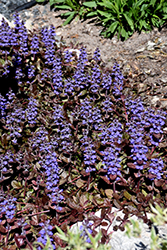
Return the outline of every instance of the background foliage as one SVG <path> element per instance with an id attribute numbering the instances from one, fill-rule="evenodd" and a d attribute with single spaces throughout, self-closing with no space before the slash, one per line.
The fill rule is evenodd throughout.
<path id="1" fill-rule="evenodd" d="M 67 18 L 63 25 L 68 24 L 71 20 L 77 16 L 82 19 L 93 17 L 95 17 L 98 23 L 104 27 L 101 33 L 104 37 L 111 38 L 116 34 L 117 34 L 119 40 L 120 36 L 122 40 L 126 39 L 132 35 L 136 31 L 140 32 L 143 31 L 149 31 L 156 27 L 159 29 L 166 23 L 167 19 L 167 4 L 166 0 L 103 0 L 87 1 L 65 0 L 50 0 L 50 5 L 56 9 L 68 10 L 68 12 L 62 14 L 61 16 Z M 44 2 L 44 0 L 35 0 L 38 2 Z"/>

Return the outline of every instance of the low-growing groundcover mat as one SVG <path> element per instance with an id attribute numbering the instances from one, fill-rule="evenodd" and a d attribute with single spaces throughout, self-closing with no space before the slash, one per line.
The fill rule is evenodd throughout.
<path id="1" fill-rule="evenodd" d="M 56 44 L 56 36 L 54 27 L 42 28 L 40 33 L 27 31 L 23 23 L 17 14 L 14 16 L 15 28 L 10 28 L 4 20 L 0 28 L 0 72 L 1 76 L 0 113 L 0 151 L 1 162 L 0 169 L 1 173 L 0 178 L 1 187 L 0 194 L 0 247 L 4 249 L 33 249 L 34 240 L 46 245 L 47 233 L 54 248 L 60 247 L 65 248 L 66 243 L 57 236 L 57 226 L 66 233 L 67 227 L 84 220 L 92 235 L 96 236 L 96 229 L 101 223 L 102 219 L 106 219 L 111 224 L 115 216 L 111 212 L 112 206 L 124 211 L 124 217 L 119 226 L 115 226 L 114 230 L 120 229 L 124 231 L 124 226 L 128 219 L 129 214 L 134 214 L 143 219 L 146 223 L 150 224 L 147 214 L 150 204 L 154 205 L 166 206 L 167 199 L 166 192 L 167 187 L 166 130 L 166 112 L 147 105 L 123 76 L 117 63 L 113 64 L 113 69 L 106 69 L 102 67 L 100 52 L 97 48 L 92 58 L 88 58 L 85 47 L 81 47 L 79 58 L 62 44 L 59 48 Z M 106 243 L 109 239 L 107 230 L 103 230 L 100 243 Z M 101 218 L 94 217 L 94 212 L 102 208 Z M 42 245 L 37 247 L 42 250 Z M 93 224 L 88 223 L 91 219 Z"/>

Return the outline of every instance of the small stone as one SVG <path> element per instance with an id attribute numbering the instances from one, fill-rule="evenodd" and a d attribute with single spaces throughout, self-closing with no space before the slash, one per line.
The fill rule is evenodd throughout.
<path id="1" fill-rule="evenodd" d="M 155 47 L 156 43 L 149 41 L 148 40 L 147 46 L 147 50 L 151 50 L 149 51 L 154 50 L 154 45 Z"/>
<path id="2" fill-rule="evenodd" d="M 11 23 L 4 15 L 0 14 L 0 26 L 2 23 L 2 19 L 5 19 L 6 23 L 7 21 L 8 23 L 11 27 Z"/>

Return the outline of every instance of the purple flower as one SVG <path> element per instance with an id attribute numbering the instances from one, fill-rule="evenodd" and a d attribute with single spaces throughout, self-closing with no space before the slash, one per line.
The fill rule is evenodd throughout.
<path id="1" fill-rule="evenodd" d="M 1 177 L 2 179 L 2 172 L 6 172 L 10 167 L 10 163 L 13 163 L 13 154 L 12 152 L 8 150 L 6 153 L 7 154 L 1 154 L 0 157 L 0 165 Z"/>
<path id="2" fill-rule="evenodd" d="M 14 216 L 16 208 L 16 205 L 15 204 L 17 199 L 9 195 L 7 195 L 3 192 L 1 190 L 0 195 L 0 212 L 1 216 L 3 213 L 7 220 L 8 219 L 12 219 Z"/>
<path id="3" fill-rule="evenodd" d="M 51 72 L 53 71 L 47 68 L 44 68 L 41 73 L 41 81 L 50 80 L 51 80 L 51 77 L 52 73 Z"/>
<path id="4" fill-rule="evenodd" d="M 35 33 L 32 38 L 31 43 L 30 50 L 31 48 L 31 54 L 35 54 L 33 55 L 37 54 L 38 50 L 39 52 L 39 40 L 37 35 Z"/>
<path id="5" fill-rule="evenodd" d="M 92 104 L 91 102 L 92 98 L 88 99 L 89 98 L 85 98 L 83 102 L 80 104 L 82 104 L 80 110 L 80 115 L 82 119 L 82 124 L 87 126 L 88 129 L 91 125 L 96 129 L 99 129 L 100 123 L 101 122 L 102 122 L 101 112 L 99 108 L 97 107 L 93 107 L 92 109 Z"/>
<path id="6" fill-rule="evenodd" d="M 15 30 L 15 34 L 17 34 L 18 43 L 20 46 L 19 52 L 23 55 L 25 56 L 28 55 L 28 33 L 23 21 L 20 20 L 19 15 L 20 14 L 16 13 L 12 16 L 14 17 Z"/>
<path id="7" fill-rule="evenodd" d="M 93 167 L 89 165 L 95 165 L 97 157 L 96 155 L 96 151 L 94 149 L 94 145 L 91 143 L 89 143 L 88 146 L 85 147 L 84 152 L 84 162 L 86 166 L 86 172 L 89 172 L 96 171 L 95 167 L 91 168 Z"/>
<path id="8" fill-rule="evenodd" d="M 47 177 L 46 184 L 47 189 L 49 190 L 51 194 L 48 195 L 51 200 L 52 200 L 53 204 L 57 209 L 58 207 L 58 203 L 60 203 L 64 198 L 61 194 L 62 190 L 59 190 L 58 185 L 57 187 L 59 180 L 59 172 L 60 170 L 57 161 L 56 153 L 51 151 L 46 155 L 44 156 L 43 160 L 39 162 L 45 170 L 45 173 Z"/>
<path id="9" fill-rule="evenodd" d="M 105 111 L 105 116 L 107 119 L 108 113 L 113 111 L 112 107 L 113 103 L 112 104 L 111 99 L 108 95 L 105 100 L 101 103 L 102 105 L 102 110 Z"/>
<path id="10" fill-rule="evenodd" d="M 70 79 L 66 79 L 64 85 L 64 91 L 65 93 L 63 94 L 68 95 L 68 94 L 73 95 L 74 93 L 75 81 L 69 78 Z"/>
<path id="11" fill-rule="evenodd" d="M 7 101 L 0 93 L 0 119 L 5 119 L 6 114 L 6 110 L 5 112 L 6 108 Z"/>
<path id="12" fill-rule="evenodd" d="M 105 73 L 103 73 L 102 77 L 102 81 L 101 86 L 102 84 L 103 89 L 107 90 L 106 91 L 110 89 L 112 84 L 112 78 L 110 74 L 108 73 L 103 74 Z"/>
<path id="13" fill-rule="evenodd" d="M 30 65 L 28 69 L 28 78 L 30 79 L 34 77 L 35 77 L 35 66 L 34 65 Z"/>
<path id="14" fill-rule="evenodd" d="M 93 59 L 98 63 L 101 59 L 100 56 L 100 52 L 99 48 L 96 48 L 95 52 L 94 53 Z"/>
<path id="15" fill-rule="evenodd" d="M 53 62 L 53 79 L 54 93 L 57 95 L 59 95 L 61 90 L 62 90 L 63 86 L 62 79 L 61 62 L 61 59 L 57 57 L 56 58 Z"/>
<path id="16" fill-rule="evenodd" d="M 91 85 L 90 87 L 90 91 L 94 93 L 94 94 L 97 93 L 100 87 L 101 77 L 101 73 L 98 65 L 95 65 L 92 70 L 91 75 L 89 81 Z"/>
<path id="17" fill-rule="evenodd" d="M 63 110 L 63 106 L 59 105 L 60 104 L 55 104 L 54 109 L 53 115 L 54 123 L 58 126 L 60 126 L 64 120 Z"/>
<path id="18" fill-rule="evenodd" d="M 112 122 L 108 128 L 106 125 L 104 125 L 100 127 L 101 133 L 100 132 L 99 136 L 103 145 L 105 145 L 107 141 L 108 142 L 112 143 L 116 142 L 120 144 L 122 139 L 122 125 L 117 119 L 113 120 L 113 124 Z"/>
<path id="19" fill-rule="evenodd" d="M 119 158 L 119 154 L 118 150 L 113 146 L 115 145 L 110 145 L 112 146 L 108 147 L 103 151 L 100 152 L 104 154 L 102 164 L 103 162 L 103 167 L 106 171 L 107 169 L 107 176 L 106 174 L 107 178 L 109 175 L 121 175 L 120 168 L 121 170 L 121 164 L 120 166 L 121 159 Z"/>
<path id="20" fill-rule="evenodd" d="M 38 152 L 44 153 L 45 152 L 50 152 L 51 148 L 52 150 L 52 144 L 51 146 L 48 140 L 48 133 L 44 127 L 45 126 L 40 126 L 42 127 L 38 128 L 34 135 L 30 140 L 31 140 L 32 148 Z"/>
<path id="21" fill-rule="evenodd" d="M 82 224 L 79 229 L 80 229 L 81 233 L 80 236 L 84 238 L 86 241 L 86 242 L 90 243 L 91 241 L 88 235 L 89 234 L 87 233 L 92 234 L 93 230 L 92 231 L 91 227 L 93 224 L 93 223 L 87 220 L 84 220 L 82 223 Z"/>
<path id="22" fill-rule="evenodd" d="M 80 50 L 81 53 L 80 53 L 77 65 L 77 68 L 75 72 L 73 77 L 74 79 L 75 87 L 78 88 L 84 89 L 87 85 L 88 86 L 87 80 L 87 76 L 85 74 L 85 67 L 87 60 L 87 54 L 85 50 L 86 49 L 82 47 Z"/>
<path id="23" fill-rule="evenodd" d="M 51 65 L 53 64 L 55 56 L 54 57 L 55 53 L 55 44 L 54 46 L 55 40 L 55 28 L 52 24 L 50 27 L 50 29 L 46 28 L 42 28 L 41 32 L 42 34 L 42 41 L 44 44 L 46 49 L 45 52 L 45 56 L 44 56 L 46 60 L 46 62 L 44 63 Z"/>
<path id="24" fill-rule="evenodd" d="M 161 176 L 163 173 L 164 166 L 163 162 L 161 158 L 159 159 L 153 158 L 152 160 L 151 158 L 150 169 L 149 167 L 148 172 L 153 174 L 157 176 L 156 177 L 157 179 L 161 179 L 162 178 Z M 154 178 L 150 179 L 153 180 L 153 179 Z"/>
<path id="25" fill-rule="evenodd" d="M 39 223 L 39 225 L 43 228 L 39 231 L 40 237 L 37 238 L 37 242 L 39 242 L 43 244 L 45 246 L 47 242 L 47 238 L 46 235 L 51 236 L 49 237 L 53 236 L 52 229 L 53 228 L 50 224 L 50 220 L 46 220 L 48 221 L 45 221 L 45 223 Z M 40 250 L 42 249 L 41 246 L 38 246 L 37 249 Z M 53 249 L 56 249 L 54 244 L 52 244 Z M 50 238 L 50 241 L 53 242 L 53 240 L 54 239 Z"/>
<path id="26" fill-rule="evenodd" d="M 25 110 L 26 115 L 26 119 L 27 119 L 29 124 L 36 124 L 36 120 L 35 122 L 38 112 L 37 103 L 36 99 L 35 99 L 31 96 L 29 99 L 29 101 L 26 111 Z"/>
<path id="27" fill-rule="evenodd" d="M 0 31 L 0 48 L 1 46 L 4 50 L 1 51 L 3 55 L 3 52 L 5 55 L 5 53 L 9 54 L 9 51 L 5 50 L 4 47 L 12 45 L 11 44 L 11 39 L 12 33 L 11 29 L 9 25 L 5 20 L 4 17 L 1 22 Z"/>
<path id="28" fill-rule="evenodd" d="M 69 50 L 65 50 L 65 52 L 63 53 L 65 53 L 64 57 L 65 63 L 70 63 L 71 62 L 72 54 Z"/>

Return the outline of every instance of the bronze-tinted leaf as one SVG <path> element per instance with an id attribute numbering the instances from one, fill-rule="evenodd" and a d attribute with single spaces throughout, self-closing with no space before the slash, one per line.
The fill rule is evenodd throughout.
<path id="1" fill-rule="evenodd" d="M 113 190 L 111 189 L 107 189 L 106 188 L 105 193 L 108 198 L 112 198 L 113 196 Z"/>
<path id="2" fill-rule="evenodd" d="M 110 177 L 110 180 L 115 180 L 117 176 L 115 173 L 115 175 L 111 175 L 111 173 L 109 177 Z"/>
<path id="3" fill-rule="evenodd" d="M 101 226 L 106 227 L 108 226 L 108 223 L 104 221 L 101 223 Z"/>
<path id="4" fill-rule="evenodd" d="M 162 186 L 163 191 L 164 190 L 167 190 L 167 183 L 164 183 Z"/>
<path id="5" fill-rule="evenodd" d="M 102 205 L 104 203 L 104 199 L 99 195 L 101 194 L 98 194 L 94 196 L 93 201 L 94 203 L 98 205 Z"/>
<path id="6" fill-rule="evenodd" d="M 164 181 L 165 180 L 159 179 L 161 180 L 155 179 L 154 182 L 155 186 L 159 187 L 163 185 Z"/>
<path id="7" fill-rule="evenodd" d="M 167 143 L 165 142 L 162 143 L 161 141 L 158 146 L 160 148 L 167 148 Z"/>
<path id="8" fill-rule="evenodd" d="M 67 199 L 67 202 L 69 206 L 73 209 L 77 209 L 75 210 L 79 211 L 84 209 L 82 208 L 78 205 L 73 202 L 69 199 Z"/>
<path id="9" fill-rule="evenodd" d="M 127 165 L 129 168 L 136 169 L 136 167 L 134 163 L 127 163 Z"/>
<path id="10" fill-rule="evenodd" d="M 8 231 L 4 226 L 0 224 L 0 232 L 4 234 L 6 234 Z"/>
<path id="11" fill-rule="evenodd" d="M 76 181 L 76 185 L 78 188 L 82 187 L 85 183 L 85 181 L 81 179 L 79 179 Z"/>
<path id="12" fill-rule="evenodd" d="M 115 213 L 113 211 L 112 213 L 108 213 L 105 217 L 106 219 L 110 221 L 111 225 L 112 224 L 114 219 L 115 219 Z"/>
<path id="13" fill-rule="evenodd" d="M 122 218 L 119 216 L 117 216 L 116 221 L 122 221 Z"/>
<path id="14" fill-rule="evenodd" d="M 124 191 L 124 195 L 126 199 L 131 200 L 131 196 L 132 198 L 131 194 L 130 194 L 126 191 Z"/>
<path id="15" fill-rule="evenodd" d="M 93 225 L 94 227 L 95 228 L 101 225 L 101 223 L 102 219 L 98 218 L 94 221 Z"/>
<path id="16" fill-rule="evenodd" d="M 18 248 L 20 249 L 22 245 L 23 246 L 25 244 L 25 240 L 24 242 L 25 237 L 20 235 L 16 233 L 14 236 L 15 241 Z"/>
<path id="17" fill-rule="evenodd" d="M 120 202 L 117 202 L 119 201 L 114 199 L 113 204 L 117 207 L 115 208 L 121 209 L 122 207 L 120 204 Z"/>
<path id="18" fill-rule="evenodd" d="M 32 180 L 32 183 L 35 185 L 37 185 L 37 182 L 34 180 Z"/>
<path id="19" fill-rule="evenodd" d="M 85 195 L 81 195 L 80 199 L 80 203 L 82 207 L 85 207 L 88 202 L 89 202 L 86 196 Z"/>
<path id="20" fill-rule="evenodd" d="M 134 173 L 134 176 L 137 178 L 141 177 L 141 174 L 137 172 L 138 173 Z"/>
<path id="21" fill-rule="evenodd" d="M 11 184 L 14 189 L 18 189 L 22 188 L 22 187 L 21 183 L 14 180 L 11 182 Z"/>
<path id="22" fill-rule="evenodd" d="M 148 188 L 147 189 L 150 191 L 154 190 L 152 189 L 154 188 L 150 185 L 146 187 Z"/>
<path id="23" fill-rule="evenodd" d="M 111 184 L 107 177 L 103 176 L 100 177 L 108 184 Z"/>
<path id="24" fill-rule="evenodd" d="M 121 177 L 120 178 L 120 179 L 117 183 L 118 185 L 123 186 L 127 186 L 128 185 L 127 180 Z"/>

